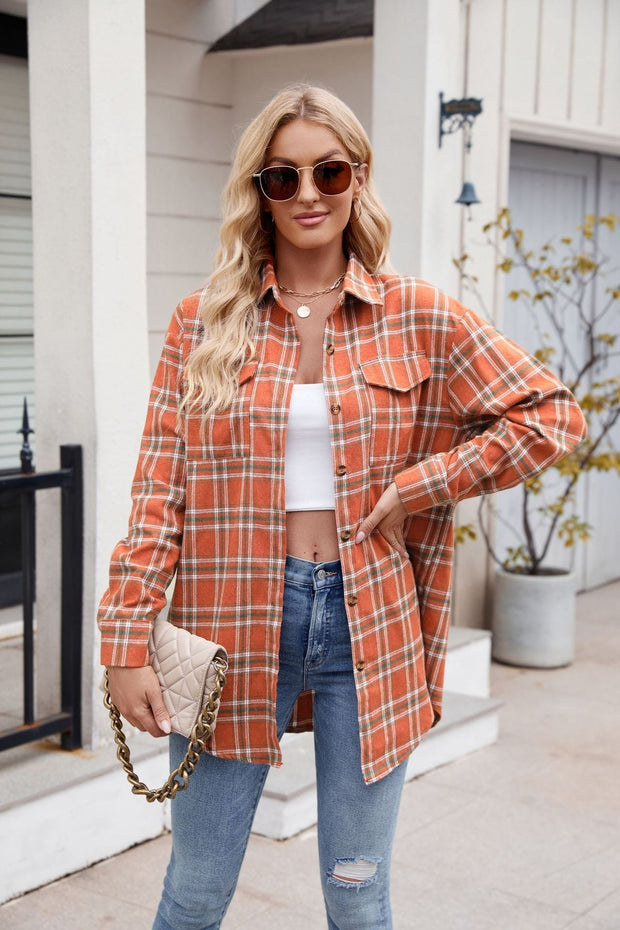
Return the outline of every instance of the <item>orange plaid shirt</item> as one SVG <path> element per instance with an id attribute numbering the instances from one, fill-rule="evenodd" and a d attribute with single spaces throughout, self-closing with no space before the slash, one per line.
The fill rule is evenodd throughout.
<path id="1" fill-rule="evenodd" d="M 574 398 L 550 371 L 459 303 L 424 281 L 395 275 L 372 275 L 351 255 L 340 301 L 325 326 L 323 379 L 329 411 L 336 501 L 335 509 L 357 688 L 363 776 L 368 784 L 378 780 L 408 756 L 441 713 L 453 556 L 453 509 L 459 500 L 513 486 L 563 456 L 584 437 L 584 420 Z M 129 533 L 113 550 L 109 586 L 99 609 L 103 665 L 146 665 L 149 628 L 165 604 L 165 591 L 177 572 L 169 620 L 220 643 L 229 651 L 230 672 L 210 750 L 216 755 L 260 763 L 282 764 L 274 719 L 286 544 L 284 465 L 288 409 L 299 356 L 299 340 L 292 315 L 280 302 L 273 266 L 264 267 L 255 357 L 240 371 L 238 395 L 229 410 L 209 416 L 204 440 L 200 434 L 201 412 L 185 413 L 181 429 L 176 416 L 184 388 L 183 369 L 190 352 L 204 337 L 197 292 L 180 303 L 173 317 L 153 385 L 134 484 Z M 403 558 L 375 531 L 361 544 L 353 543 L 358 526 L 393 480 L 410 515 L 405 526 L 409 558 Z M 311 693 L 299 699 L 291 728 L 308 729 L 312 724 Z"/>

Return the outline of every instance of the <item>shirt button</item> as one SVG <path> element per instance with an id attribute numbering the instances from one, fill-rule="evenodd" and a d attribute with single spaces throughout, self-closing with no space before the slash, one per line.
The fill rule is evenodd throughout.
<path id="1" fill-rule="evenodd" d="M 347 472 L 347 467 L 343 465 L 339 465 L 336 469 L 336 474 L 339 476 L 344 476 Z"/>
<path id="2" fill-rule="evenodd" d="M 364 670 L 366 666 L 366 662 L 363 660 L 358 660 L 356 663 L 356 670 L 360 672 Z"/>
<path id="3" fill-rule="evenodd" d="M 329 355 L 333 355 L 335 351 L 335 347 L 333 344 L 329 344 L 326 349 L 326 353 Z"/>
<path id="4" fill-rule="evenodd" d="M 353 606 L 357 605 L 358 601 L 358 599 L 356 595 L 349 595 L 347 599 L 347 603 L 349 606 Z"/>
<path id="5" fill-rule="evenodd" d="M 349 540 L 353 534 L 349 531 L 344 531 L 340 533 L 340 537 L 341 541 L 345 542 Z"/>
<path id="6" fill-rule="evenodd" d="M 341 408 L 339 404 L 333 403 L 335 404 L 331 404 L 330 409 L 331 413 L 335 415 L 339 413 L 341 410 Z"/>

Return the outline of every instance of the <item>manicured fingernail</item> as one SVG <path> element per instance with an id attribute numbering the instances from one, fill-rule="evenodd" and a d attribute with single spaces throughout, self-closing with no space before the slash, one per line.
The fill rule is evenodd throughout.
<path id="1" fill-rule="evenodd" d="M 170 721 L 167 719 L 163 721 L 162 720 L 161 726 L 160 724 L 162 730 L 167 734 L 171 734 L 171 725 Z"/>
<path id="2" fill-rule="evenodd" d="M 365 539 L 365 535 L 364 533 L 360 531 L 355 538 L 354 542 L 357 544 L 361 543 Z"/>

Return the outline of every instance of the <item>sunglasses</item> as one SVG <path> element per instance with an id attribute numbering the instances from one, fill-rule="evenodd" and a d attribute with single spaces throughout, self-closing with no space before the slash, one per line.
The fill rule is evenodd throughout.
<path id="1" fill-rule="evenodd" d="M 286 201 L 294 198 L 298 193 L 301 182 L 301 170 L 311 170 L 313 183 L 321 195 L 332 196 L 344 193 L 349 187 L 352 177 L 352 169 L 358 167 L 360 163 L 352 163 L 342 160 L 329 160 L 317 163 L 313 166 L 296 167 L 279 165 L 267 167 L 252 175 L 253 179 L 258 179 L 261 191 L 267 199 L 274 201 Z"/>

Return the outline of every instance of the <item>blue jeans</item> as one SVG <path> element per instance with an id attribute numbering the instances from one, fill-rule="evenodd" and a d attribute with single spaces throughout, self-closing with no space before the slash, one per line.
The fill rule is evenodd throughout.
<path id="1" fill-rule="evenodd" d="M 296 698 L 303 690 L 314 690 L 314 732 L 318 802 L 318 840 L 323 892 L 329 930 L 392 930 L 389 890 L 391 848 L 406 769 L 406 762 L 375 784 L 366 785 L 362 779 L 356 694 L 351 649 L 339 561 L 315 563 L 287 556 L 277 695 L 277 724 L 280 737 L 288 724 Z M 172 853 L 153 930 L 218 930 L 233 896 L 256 809 L 269 767 L 204 754 L 186 789 L 172 802 Z M 174 733 L 170 738 L 170 759 L 172 768 L 180 763 L 187 741 Z"/>

